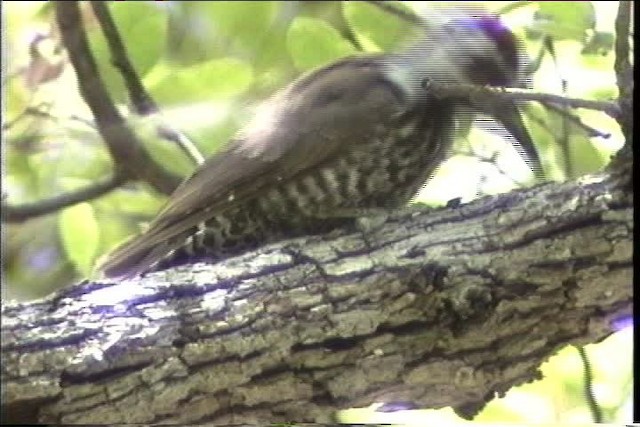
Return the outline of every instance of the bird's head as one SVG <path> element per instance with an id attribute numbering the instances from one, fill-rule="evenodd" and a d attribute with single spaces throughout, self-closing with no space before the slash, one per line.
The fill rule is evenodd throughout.
<path id="1" fill-rule="evenodd" d="M 443 48 L 448 48 L 451 63 L 469 83 L 497 86 L 507 86 L 517 84 L 523 63 L 523 53 L 516 37 L 496 16 L 488 15 L 478 16 L 476 15 L 453 19 L 434 31 L 439 39 L 443 39 Z"/>
<path id="2" fill-rule="evenodd" d="M 426 77 L 444 83 L 467 83 L 481 85 L 504 86 L 523 86 L 527 58 L 522 45 L 510 29 L 505 26 L 498 17 L 485 11 L 469 10 L 465 8 L 425 17 L 425 34 L 419 41 L 397 56 L 392 62 L 395 80 L 408 89 L 418 90 L 416 84 Z"/>

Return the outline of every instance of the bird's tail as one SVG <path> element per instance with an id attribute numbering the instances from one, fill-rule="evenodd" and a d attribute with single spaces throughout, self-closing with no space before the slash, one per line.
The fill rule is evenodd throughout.
<path id="1" fill-rule="evenodd" d="M 98 269 L 104 277 L 113 278 L 127 278 L 147 272 L 160 262 L 166 258 L 182 244 L 187 236 L 179 236 L 157 243 L 151 243 L 144 234 L 135 237 L 125 242 L 107 255 L 104 259 L 100 261 Z"/>

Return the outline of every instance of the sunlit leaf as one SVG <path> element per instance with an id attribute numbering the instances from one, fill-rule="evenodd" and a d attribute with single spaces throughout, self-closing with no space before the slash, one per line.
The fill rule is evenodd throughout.
<path id="1" fill-rule="evenodd" d="M 497 5 L 494 10 L 497 15 L 501 15 L 508 14 L 514 11 L 523 7 L 530 6 L 532 2 L 528 1 L 521 0 L 519 1 L 499 1 L 491 2 Z"/>
<path id="2" fill-rule="evenodd" d="M 82 274 L 89 274 L 94 259 L 96 255 L 100 237 L 100 229 L 96 220 L 93 208 L 90 204 L 85 202 L 70 207 L 63 210 L 59 216 L 59 231 L 62 244 L 69 259 Z"/>
<path id="3" fill-rule="evenodd" d="M 580 41 L 584 41 L 587 30 L 595 29 L 596 19 L 595 10 L 591 1 L 569 2 L 558 2 L 538 1 L 539 9 L 535 16 L 535 20 L 530 30 L 552 36 L 555 40 L 570 39 Z"/>
<path id="4" fill-rule="evenodd" d="M 43 150 L 28 157 L 30 167 L 37 176 L 37 188 L 32 195 L 38 198 L 48 197 L 61 191 L 80 187 L 96 179 L 100 179 L 110 174 L 112 170 L 111 161 L 105 150 L 99 150 L 90 144 L 84 145 L 83 141 L 71 138 L 66 139 L 47 138 L 42 144 L 47 144 Z M 90 133 L 91 137 L 98 138 L 94 133 Z"/>
<path id="5" fill-rule="evenodd" d="M 16 150 L 11 150 L 5 149 L 5 155 L 4 160 L 6 169 L 9 175 L 21 181 L 26 181 L 32 173 L 30 165 L 28 161 L 28 157 L 24 153 L 16 152 Z"/>
<path id="6" fill-rule="evenodd" d="M 4 118 L 3 123 L 13 120 L 23 113 L 30 100 L 30 96 L 23 83 L 20 76 L 17 74 L 7 78 L 7 83 L 3 85 L 3 96 L 6 100 L 3 106 L 3 114 Z"/>
<path id="7" fill-rule="evenodd" d="M 166 197 L 161 197 L 155 193 L 145 191 L 142 187 L 133 189 L 117 189 L 98 199 L 93 202 L 96 210 L 105 213 L 105 216 L 119 214 L 129 214 L 141 217 L 146 216 L 150 218 L 157 213 L 160 208 L 166 201 Z"/>
<path id="8" fill-rule="evenodd" d="M 270 1 L 229 1 L 225 2 L 192 2 L 202 7 L 202 11 L 210 21 L 214 30 L 231 39 L 241 51 L 244 48 L 254 48 L 260 45 L 262 38 L 272 24 L 278 6 L 278 2 Z"/>
<path id="9" fill-rule="evenodd" d="M 533 138 L 542 153 L 542 159 L 546 171 L 551 173 L 551 177 L 562 179 L 571 178 L 600 170 L 606 162 L 605 156 L 592 143 L 585 129 L 579 126 L 558 112 L 550 110 L 537 106 L 530 105 L 527 109 L 527 121 Z M 576 114 L 569 109 L 568 114 Z"/>
<path id="10" fill-rule="evenodd" d="M 149 141 L 145 144 L 148 149 L 151 156 L 157 163 L 162 165 L 169 171 L 179 176 L 184 177 L 193 172 L 195 166 L 193 162 L 175 143 L 157 138 Z"/>
<path id="11" fill-rule="evenodd" d="M 287 47 L 296 67 L 301 70 L 306 70 L 319 66 L 348 55 L 356 51 L 354 47 L 348 42 L 344 40 L 337 30 L 324 21 L 317 19 L 305 17 L 298 17 L 292 22 L 287 35 Z"/>
<path id="12" fill-rule="evenodd" d="M 593 173 L 602 169 L 608 160 L 602 156 L 599 150 L 593 145 L 583 129 L 579 128 L 573 124 L 570 128 L 571 135 L 569 139 L 569 153 L 572 170 L 571 178 L 575 178 L 589 173 Z"/>
<path id="13" fill-rule="evenodd" d="M 396 16 L 389 13 L 371 4 L 364 2 L 343 2 L 343 11 L 345 18 L 360 39 L 364 39 L 369 40 L 383 50 L 390 50 L 409 37 L 417 31 L 417 27 Z M 398 2 L 394 6 L 400 8 L 405 6 Z"/>
<path id="14" fill-rule="evenodd" d="M 245 62 L 234 58 L 223 58 L 200 63 L 189 67 L 178 69 L 172 73 L 167 73 L 149 88 L 153 96 L 163 105 L 176 103 L 176 104 L 228 98 L 235 96 L 245 91 L 251 84 L 253 80 L 253 74 L 252 67 Z"/>
<path id="15" fill-rule="evenodd" d="M 562 157 L 556 142 L 556 137 L 549 122 L 548 113 L 546 109 L 537 104 L 529 103 L 523 107 L 523 115 L 526 125 L 539 153 L 545 174 L 548 179 L 564 179 L 565 175 L 562 164 Z"/>
<path id="16" fill-rule="evenodd" d="M 593 35 L 585 45 L 582 52 L 584 54 L 590 54 L 605 55 L 611 51 L 613 47 L 614 41 L 614 37 L 613 33 L 607 32 L 603 32 L 597 31 Z"/>
<path id="17" fill-rule="evenodd" d="M 166 44 L 167 16 L 164 10 L 153 2 L 133 1 L 108 2 L 110 12 L 125 46 L 128 57 L 139 76 L 143 76 L 156 64 L 163 53 Z M 123 102 L 127 100 L 127 95 L 121 73 L 113 66 L 107 43 L 98 24 L 92 25 L 88 33 L 91 50 L 98 63 L 99 71 L 112 97 L 118 102 Z"/>
<path id="18" fill-rule="evenodd" d="M 232 118 L 230 118 L 214 127 L 203 128 L 196 131 L 192 134 L 198 141 L 202 141 L 201 147 L 204 154 L 209 155 L 215 152 L 227 143 L 238 130 L 238 123 Z"/>
<path id="19" fill-rule="evenodd" d="M 102 211 L 99 207 L 96 207 L 96 217 L 100 225 L 101 235 L 100 243 L 98 249 L 94 262 L 99 261 L 101 256 L 111 250 L 120 243 L 129 238 L 141 232 L 140 224 L 132 221 L 124 221 L 122 217 L 114 214 L 109 210 Z M 136 192 L 133 194 L 138 194 L 142 192 Z"/>
<path id="20" fill-rule="evenodd" d="M 169 27 L 168 47 L 171 60 L 182 65 L 189 65 L 227 55 L 229 51 L 242 53 L 244 58 L 254 58 L 271 45 L 265 41 L 269 36 L 280 2 L 266 1 L 256 2 L 252 1 L 217 2 L 173 2 L 170 12 L 171 16 Z"/>

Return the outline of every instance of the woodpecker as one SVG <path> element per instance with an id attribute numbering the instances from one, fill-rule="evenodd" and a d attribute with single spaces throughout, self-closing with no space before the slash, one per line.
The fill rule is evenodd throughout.
<path id="1" fill-rule="evenodd" d="M 213 260 L 268 242 L 304 234 L 319 233 L 353 220 L 354 212 L 364 209 L 393 209 L 407 204 L 445 159 L 452 146 L 459 120 L 483 108 L 468 100 L 437 98 L 425 90 L 424 81 L 501 86 L 517 86 L 522 75 L 522 49 L 512 32 L 502 25 L 498 17 L 487 14 L 460 15 L 430 26 L 425 36 L 414 46 L 398 53 L 350 57 L 311 72 L 293 82 L 259 106 L 254 118 L 219 152 L 206 161 L 178 187 L 145 232 L 126 242 L 109 255 L 101 269 L 107 277 L 130 276 L 182 262 L 203 258 Z M 507 128 L 520 143 L 530 161 L 539 166 L 539 160 L 514 102 L 506 102 L 497 110 L 492 106 L 490 113 Z"/>

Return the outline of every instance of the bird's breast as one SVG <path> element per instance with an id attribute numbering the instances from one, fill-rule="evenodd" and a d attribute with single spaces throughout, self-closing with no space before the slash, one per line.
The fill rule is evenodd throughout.
<path id="1" fill-rule="evenodd" d="M 405 204 L 414 196 L 443 160 L 453 141 L 454 107 L 447 104 L 437 105 L 423 105 L 378 128 L 368 140 L 350 144 L 346 150 L 336 153 L 323 163 L 307 170 L 273 188 L 257 200 L 258 207 L 275 220 L 279 218 L 294 218 L 303 220 L 314 217 L 314 213 L 320 209 L 324 211 L 334 208 L 373 208 L 377 207 L 394 208 Z"/>

